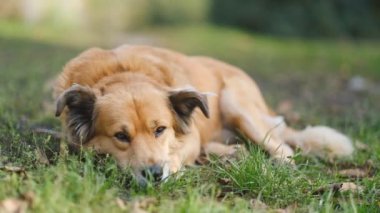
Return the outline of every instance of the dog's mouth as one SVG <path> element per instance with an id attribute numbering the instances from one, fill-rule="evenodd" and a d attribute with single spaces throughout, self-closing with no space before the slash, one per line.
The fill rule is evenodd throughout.
<path id="1" fill-rule="evenodd" d="M 153 185 L 158 184 L 165 181 L 169 178 L 170 172 L 169 166 L 166 164 L 162 166 L 156 165 L 145 167 L 142 169 L 137 169 L 134 171 L 134 175 L 139 186 L 142 187 L 146 187 L 149 185 Z"/>

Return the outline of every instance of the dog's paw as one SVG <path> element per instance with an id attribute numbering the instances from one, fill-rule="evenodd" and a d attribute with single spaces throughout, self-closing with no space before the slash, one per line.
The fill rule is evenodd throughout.
<path id="1" fill-rule="evenodd" d="M 226 145 L 221 143 L 215 142 L 210 142 L 203 147 L 204 153 L 207 155 L 216 155 L 220 157 L 233 157 L 240 154 L 241 153 L 247 152 L 247 151 L 244 146 L 239 144 L 231 145 Z"/>
<path id="2" fill-rule="evenodd" d="M 272 155 L 272 157 L 276 162 L 281 163 L 287 163 L 293 165 L 295 164 L 293 159 L 294 153 L 293 149 L 289 146 L 285 144 L 283 144 L 276 150 L 275 154 Z"/>

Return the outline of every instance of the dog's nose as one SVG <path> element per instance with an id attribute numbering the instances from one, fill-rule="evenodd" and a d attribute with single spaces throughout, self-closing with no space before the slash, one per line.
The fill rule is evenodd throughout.
<path id="1" fill-rule="evenodd" d="M 149 180 L 158 181 L 162 180 L 163 172 L 163 167 L 157 165 L 153 165 L 153 166 L 148 167 L 141 172 L 142 176 Z"/>

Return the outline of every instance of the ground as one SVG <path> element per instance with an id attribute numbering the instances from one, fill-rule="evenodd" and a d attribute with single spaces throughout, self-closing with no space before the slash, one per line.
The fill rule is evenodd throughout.
<path id="1" fill-rule="evenodd" d="M 380 162 L 380 116 L 378 107 L 380 103 L 380 43 L 368 41 L 326 41 L 272 38 L 226 28 L 207 26 L 147 29 L 137 34 L 118 35 L 98 42 L 95 38 L 42 30 L 38 31 L 1 23 L 0 40 L 0 211 L 7 203 L 34 212 L 116 212 L 124 211 L 173 212 L 216 212 L 287 211 L 306 212 L 311 211 L 378 212 L 380 208 L 379 174 Z M 100 46 L 111 47 L 126 41 L 147 43 L 168 47 L 190 54 L 213 56 L 243 68 L 254 77 L 261 88 L 270 106 L 284 115 L 292 126 L 302 128 L 309 124 L 323 124 L 336 128 L 353 138 L 357 149 L 352 158 L 332 161 L 295 155 L 296 167 L 275 164 L 258 147 L 248 145 L 249 155 L 231 160 L 212 158 L 187 169 L 164 183 L 141 189 L 133 182 L 128 171 L 121 171 L 110 157 L 99 158 L 88 152 L 73 154 L 65 152 L 56 136 L 39 130 L 60 130 L 60 124 L 52 112 L 49 83 L 67 61 L 87 47 L 96 43 Z M 241 137 L 242 142 L 250 143 Z"/>

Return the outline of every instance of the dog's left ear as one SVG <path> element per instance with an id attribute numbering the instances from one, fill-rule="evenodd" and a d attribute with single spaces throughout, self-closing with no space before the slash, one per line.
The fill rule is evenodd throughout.
<path id="1" fill-rule="evenodd" d="M 205 117 L 209 118 L 209 110 L 208 106 L 207 95 L 193 90 L 181 90 L 177 91 L 173 91 L 169 93 L 169 97 L 170 103 L 172 107 L 176 114 L 177 129 L 182 133 L 187 133 L 187 126 L 189 125 L 191 116 L 195 108 L 197 107 L 201 110 Z"/>

